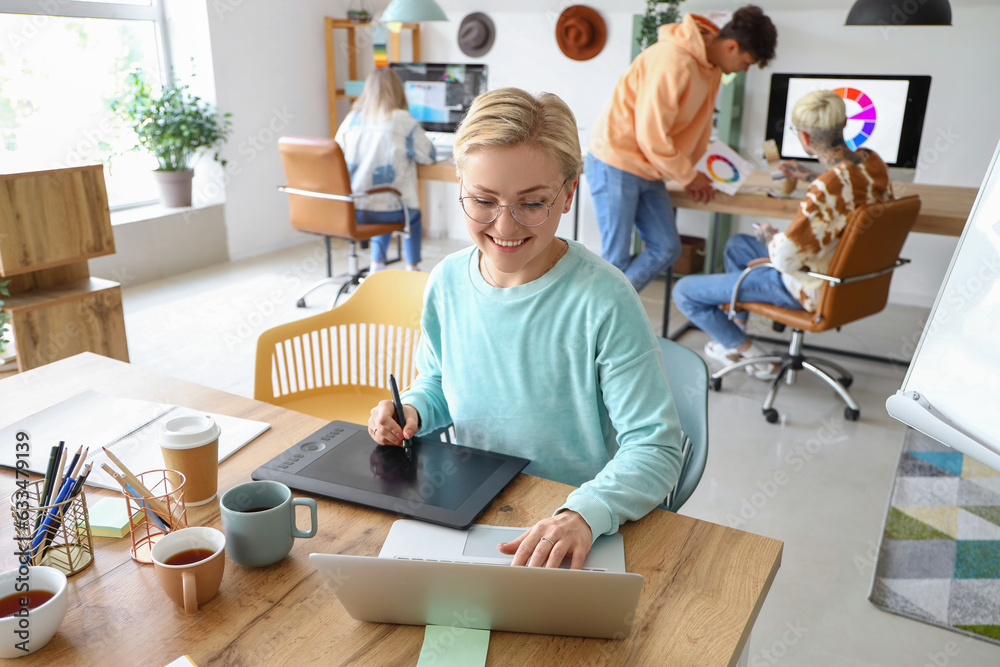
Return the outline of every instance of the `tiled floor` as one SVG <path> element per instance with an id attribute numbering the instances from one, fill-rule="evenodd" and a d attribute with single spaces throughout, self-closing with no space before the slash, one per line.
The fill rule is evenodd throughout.
<path id="1" fill-rule="evenodd" d="M 883 402 L 902 384 L 905 366 L 837 358 L 856 375 L 852 391 L 863 409 L 860 422 L 845 422 L 842 407 L 832 391 L 807 376 L 796 386 L 784 388 L 775 404 L 781 415 L 779 424 L 767 424 L 759 411 L 767 386 L 744 375 L 728 375 L 721 392 L 710 394 L 710 454 L 704 479 L 681 513 L 784 540 L 784 559 L 751 638 L 750 665 L 856 666 L 893 665 L 978 666 L 1000 664 L 1000 647 L 878 610 L 867 601 L 874 559 L 893 473 L 901 446 L 902 426 L 886 415 Z M 322 310 L 330 297 L 330 289 L 311 298 L 308 310 L 294 308 L 297 293 L 324 273 L 321 245 L 306 244 L 259 257 L 124 289 L 124 302 L 131 359 L 134 364 L 245 396 L 252 395 L 254 345 L 260 330 Z M 875 355 L 908 358 L 927 311 L 895 307 L 840 332 L 809 339 L 825 346 L 847 348 Z M 658 333 L 662 319 L 664 284 L 657 280 L 640 295 Z M 465 245 L 452 241 L 426 240 L 423 267 L 429 270 L 442 256 Z M 682 336 L 681 343 L 700 351 L 707 337 L 695 330 Z M 763 323 L 751 322 L 758 332 L 776 336 Z M 344 267 L 343 249 L 339 249 L 334 265 Z M 672 330 L 683 320 L 675 313 Z"/>

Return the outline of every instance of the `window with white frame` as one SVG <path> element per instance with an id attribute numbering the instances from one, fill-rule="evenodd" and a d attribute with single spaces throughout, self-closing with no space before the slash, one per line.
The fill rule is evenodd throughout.
<path id="1" fill-rule="evenodd" d="M 157 194 L 149 172 L 156 168 L 156 160 L 144 152 L 129 151 L 135 139 L 110 110 L 110 101 L 121 93 L 127 72 L 141 67 L 152 81 L 162 81 L 166 56 L 163 15 L 159 0 L 0 0 L 0 173 L 11 173 L 104 163 L 110 206 L 115 208 L 155 201 Z"/>

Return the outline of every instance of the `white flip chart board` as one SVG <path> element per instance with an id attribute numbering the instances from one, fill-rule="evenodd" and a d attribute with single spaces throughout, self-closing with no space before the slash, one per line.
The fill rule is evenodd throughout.
<path id="1" fill-rule="evenodd" d="M 886 404 L 891 416 L 995 469 L 1000 471 L 1000 170 L 998 146 L 917 347 L 901 388 Z"/>

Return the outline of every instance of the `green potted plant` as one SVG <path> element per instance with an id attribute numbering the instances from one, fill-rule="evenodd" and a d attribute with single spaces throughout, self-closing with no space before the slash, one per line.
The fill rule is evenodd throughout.
<path id="1" fill-rule="evenodd" d="M 194 161 L 202 155 L 214 150 L 213 159 L 225 165 L 218 152 L 231 130 L 230 113 L 220 114 L 211 104 L 192 94 L 187 84 L 165 86 L 157 94 L 140 69 L 127 75 L 125 92 L 111 102 L 111 108 L 135 132 L 138 142 L 133 148 L 148 150 L 157 160 L 158 168 L 154 173 L 159 186 L 163 205 L 172 207 L 191 206 L 191 186 Z"/>
<path id="2" fill-rule="evenodd" d="M 679 4 L 684 0 L 647 0 L 647 8 L 641 19 L 641 23 L 639 33 L 636 39 L 640 50 L 644 49 L 652 44 L 657 43 L 659 26 L 670 23 L 675 23 L 681 18 Z"/>
<path id="3" fill-rule="evenodd" d="M 353 23 L 365 23 L 369 22 L 372 16 L 370 12 L 362 8 L 351 8 L 347 10 L 347 18 Z"/>

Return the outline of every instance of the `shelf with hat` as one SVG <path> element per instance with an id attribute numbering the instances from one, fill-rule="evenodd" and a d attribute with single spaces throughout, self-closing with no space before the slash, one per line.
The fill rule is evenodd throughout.
<path id="1" fill-rule="evenodd" d="M 364 78 L 359 72 L 359 53 L 369 51 L 375 59 L 377 46 L 374 40 L 376 31 L 385 29 L 383 25 L 370 22 L 358 22 L 349 18 L 324 17 L 324 29 L 326 48 L 326 62 L 328 97 L 329 130 L 331 138 L 339 125 L 338 101 L 342 99 L 352 101 L 360 94 L 359 85 Z M 410 61 L 420 61 L 420 23 L 405 22 L 392 25 L 393 29 L 388 31 L 388 46 L 387 59 L 392 62 L 401 62 L 402 44 L 401 34 L 404 30 L 410 32 L 411 52 Z M 337 56 L 347 54 L 347 79 L 338 84 L 336 65 Z M 337 38 L 335 31 L 346 31 L 346 46 L 337 47 L 335 43 Z"/>

